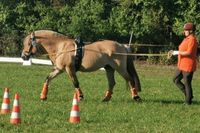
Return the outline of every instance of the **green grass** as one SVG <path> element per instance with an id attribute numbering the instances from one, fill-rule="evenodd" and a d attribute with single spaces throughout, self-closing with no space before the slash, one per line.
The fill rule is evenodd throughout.
<path id="1" fill-rule="evenodd" d="M 175 66 L 168 66 L 148 65 L 136 63 L 136 67 L 141 81 L 142 91 L 140 95 L 144 101 L 140 103 L 135 103 L 131 98 L 129 90 L 127 90 L 125 81 L 116 73 L 116 84 L 112 100 L 108 103 L 103 103 L 101 102 L 107 87 L 107 83 L 104 71 L 98 71 L 91 73 L 78 73 L 78 77 L 85 96 L 85 99 L 79 103 L 81 123 L 77 124 L 72 124 L 68 122 L 71 109 L 74 90 L 72 85 L 65 73 L 62 74 L 53 80 L 49 88 L 48 100 L 44 102 L 39 101 L 40 92 L 47 74 L 52 70 L 52 66 L 40 66 L 36 65 L 28 66 L 23 66 L 20 64 L 10 64 L 0 63 L 0 98 L 3 98 L 4 88 L 9 87 L 10 89 L 11 109 L 13 102 L 14 95 L 17 91 L 20 95 L 20 103 L 22 124 L 18 125 L 13 125 L 9 123 L 10 119 L 10 114 L 4 115 L 0 115 L 0 132 L 7 133 L 19 132 L 30 133 L 42 133 L 46 132 L 51 133 L 64 133 L 66 132 L 77 133 L 146 133 L 150 132 L 155 133 L 177 133 L 200 132 L 200 88 L 200 78 L 199 69 L 194 75 L 193 83 L 194 99 L 194 103 L 190 106 L 184 104 L 184 98 L 182 94 L 171 81 L 176 68 Z"/>

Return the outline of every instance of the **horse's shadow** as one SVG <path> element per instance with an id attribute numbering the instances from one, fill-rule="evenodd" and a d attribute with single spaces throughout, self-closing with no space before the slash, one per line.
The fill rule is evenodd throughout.
<path id="1" fill-rule="evenodd" d="M 172 100 L 166 99 L 143 99 L 142 102 L 145 103 L 153 103 L 168 104 L 185 104 L 184 100 L 176 100 L 170 99 Z M 200 105 L 200 101 L 193 100 L 192 105 Z"/>

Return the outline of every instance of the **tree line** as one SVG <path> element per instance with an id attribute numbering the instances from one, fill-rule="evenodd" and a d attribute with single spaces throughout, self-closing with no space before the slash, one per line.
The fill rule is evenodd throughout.
<path id="1" fill-rule="evenodd" d="M 23 38 L 30 32 L 35 30 L 48 29 L 56 31 L 64 34 L 74 36 L 72 37 L 81 36 L 85 42 L 86 41 L 92 42 L 101 39 L 111 39 L 123 43 L 128 43 L 129 41 L 130 34 L 133 33 L 132 43 L 158 44 L 163 45 L 170 44 L 177 47 L 183 36 L 183 25 L 187 22 L 193 22 L 197 27 L 197 35 L 200 39 L 199 31 L 200 15 L 199 13 L 200 9 L 200 1 L 196 0 L 44 0 L 15 0 L 11 1 L 7 0 L 0 0 L 0 55 L 19 55 L 22 47 Z"/>

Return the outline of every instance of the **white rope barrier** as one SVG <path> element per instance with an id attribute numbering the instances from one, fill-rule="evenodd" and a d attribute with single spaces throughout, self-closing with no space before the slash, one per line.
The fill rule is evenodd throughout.
<path id="1" fill-rule="evenodd" d="M 28 66 L 32 64 L 36 64 L 47 65 L 52 65 L 52 62 L 50 60 L 40 59 L 30 58 L 29 60 L 25 61 L 21 58 L 19 57 L 0 57 L 0 62 L 16 63 L 21 63 L 26 66 Z M 113 53 L 113 54 L 117 55 L 121 55 L 136 56 L 167 56 L 167 54 L 142 54 L 126 53 Z"/>
<path id="2" fill-rule="evenodd" d="M 25 61 L 21 58 L 17 57 L 19 58 L 15 57 L 0 57 L 0 62 L 16 63 L 22 63 L 22 65 L 29 66 L 27 65 L 35 64 L 48 65 L 52 65 L 52 62 L 50 60 L 38 59 L 32 58 L 26 61 Z"/>

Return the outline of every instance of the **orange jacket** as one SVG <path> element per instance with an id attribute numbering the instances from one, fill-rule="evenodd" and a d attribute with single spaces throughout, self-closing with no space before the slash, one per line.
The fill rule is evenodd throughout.
<path id="1" fill-rule="evenodd" d="M 179 54 L 178 57 L 178 69 L 186 72 L 194 72 L 196 70 L 197 64 L 197 46 L 198 48 L 197 40 L 195 36 L 191 34 L 192 35 L 187 36 L 182 42 L 179 46 L 179 51 L 186 51 L 190 53 L 191 54 L 187 56 L 183 56 Z"/>

